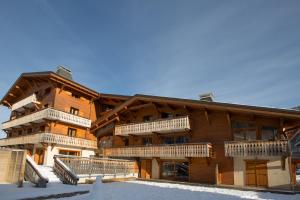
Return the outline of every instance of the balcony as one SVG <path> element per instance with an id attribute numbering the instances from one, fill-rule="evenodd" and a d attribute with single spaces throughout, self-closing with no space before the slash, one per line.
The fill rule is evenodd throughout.
<path id="1" fill-rule="evenodd" d="M 104 148 L 103 155 L 107 157 L 149 157 L 147 158 L 155 157 L 170 158 L 199 157 L 210 157 L 211 155 L 211 144 L 209 143 L 198 143 L 196 144 L 187 144 L 165 145 L 152 146 L 134 147 L 128 147 L 108 148 Z"/>
<path id="2" fill-rule="evenodd" d="M 158 133 L 178 132 L 183 131 L 190 130 L 189 116 L 183 116 L 185 117 L 181 117 L 169 119 L 163 119 L 155 121 L 140 123 L 117 125 L 115 128 L 115 135 L 121 136 L 136 135 L 145 135 L 150 134 L 155 132 Z"/>
<path id="3" fill-rule="evenodd" d="M 20 136 L 12 138 L 0 139 L 0 146 L 18 145 L 23 144 L 29 144 L 46 143 L 57 144 L 70 146 L 77 147 L 81 147 L 93 149 L 97 149 L 97 142 L 95 141 L 79 138 L 71 137 L 63 135 L 50 133 L 38 133 L 32 135 Z"/>
<path id="4" fill-rule="evenodd" d="M 2 125 L 2 129 L 6 130 L 11 128 L 14 127 L 19 127 L 22 125 L 30 125 L 30 123 L 39 123 L 43 121 L 45 119 L 52 120 L 56 120 L 72 124 L 83 127 L 90 128 L 91 124 L 91 120 L 75 115 L 61 111 L 53 109 L 54 108 L 47 108 L 24 116 L 10 121 L 4 122 Z"/>
<path id="5" fill-rule="evenodd" d="M 35 104 L 39 104 L 39 100 L 38 102 L 37 98 L 35 94 L 33 94 L 31 95 L 26 98 L 25 98 L 20 101 L 19 101 L 12 105 L 11 110 L 14 111 L 23 111 L 25 107 L 30 108 L 34 106 Z"/>
<path id="6" fill-rule="evenodd" d="M 286 140 L 279 140 L 275 141 L 235 141 L 225 142 L 225 156 L 232 157 L 238 157 L 257 156 L 285 156 L 289 154 L 289 148 L 288 141 Z"/>

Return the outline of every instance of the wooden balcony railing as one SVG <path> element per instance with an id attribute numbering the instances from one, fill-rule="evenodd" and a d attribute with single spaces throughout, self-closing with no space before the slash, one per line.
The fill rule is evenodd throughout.
<path id="1" fill-rule="evenodd" d="M 281 156 L 288 155 L 289 153 L 289 148 L 288 141 L 286 140 L 278 140 L 276 141 L 235 141 L 225 142 L 225 156 L 232 157 L 237 157 L 256 156 Z"/>
<path id="2" fill-rule="evenodd" d="M 10 121 L 4 122 L 2 125 L 2 129 L 8 129 L 14 127 L 18 127 L 21 125 L 25 125 L 34 122 L 42 121 L 44 119 L 52 120 L 56 120 L 76 125 L 85 127 L 90 128 L 91 124 L 91 120 L 75 115 L 65 112 L 53 109 L 54 108 L 47 108 L 24 116 Z"/>
<path id="3" fill-rule="evenodd" d="M 21 109 L 21 108 L 32 105 L 40 103 L 39 102 L 35 94 L 33 94 L 19 101 L 12 105 L 11 109 L 12 111 Z"/>
<path id="4" fill-rule="evenodd" d="M 104 148 L 103 155 L 107 157 L 161 157 L 165 158 L 184 157 L 210 157 L 211 155 L 211 144 L 209 143 L 199 143 L 197 144 L 186 144 L 164 145 L 154 146 L 132 147 L 128 147 L 108 148 Z"/>
<path id="5" fill-rule="evenodd" d="M 59 158 L 74 174 L 81 175 L 97 175 L 101 174 L 110 175 L 134 175 L 138 170 L 136 164 L 135 166 L 135 161 L 127 160 L 116 159 L 98 158 L 88 158 L 84 157 L 66 156 L 61 156 L 60 154 Z"/>
<path id="6" fill-rule="evenodd" d="M 155 132 L 161 133 L 170 132 L 182 131 L 186 130 L 190 130 L 190 124 L 188 115 L 183 117 L 180 117 L 168 119 L 163 119 L 155 121 L 140 123 L 117 125 L 115 128 L 115 135 L 126 136 L 131 135 L 129 134 L 136 135 L 140 135 L 147 134 Z"/>
<path id="7" fill-rule="evenodd" d="M 97 148 L 97 142 L 95 141 L 79 138 L 66 136 L 64 135 L 49 133 L 39 133 L 35 134 L 29 135 L 14 137 L 12 138 L 0 139 L 0 146 L 5 146 L 23 144 L 27 144 L 46 143 L 57 144 L 80 147 L 95 149 Z"/>

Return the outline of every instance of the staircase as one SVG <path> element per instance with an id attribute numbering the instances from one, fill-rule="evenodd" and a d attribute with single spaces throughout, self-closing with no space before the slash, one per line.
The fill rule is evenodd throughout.
<path id="1" fill-rule="evenodd" d="M 53 171 L 53 168 L 49 166 L 39 165 L 38 164 L 38 169 L 42 174 L 48 178 L 48 183 L 61 182 L 59 178 L 57 177 Z"/>

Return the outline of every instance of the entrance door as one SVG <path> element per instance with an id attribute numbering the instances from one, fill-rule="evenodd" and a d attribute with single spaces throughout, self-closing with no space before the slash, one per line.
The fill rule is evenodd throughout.
<path id="1" fill-rule="evenodd" d="M 141 163 L 141 178 L 148 179 L 152 178 L 151 177 L 152 169 L 151 171 L 152 167 L 152 160 L 142 160 Z"/>
<path id="2" fill-rule="evenodd" d="M 38 165 L 42 165 L 43 164 L 44 156 L 44 150 L 40 148 L 37 148 L 35 152 L 34 159 L 34 160 Z"/>
<path id="3" fill-rule="evenodd" d="M 265 161 L 247 161 L 246 164 L 246 184 L 247 186 L 260 187 L 268 187 L 268 183 L 267 166 L 267 162 Z"/>

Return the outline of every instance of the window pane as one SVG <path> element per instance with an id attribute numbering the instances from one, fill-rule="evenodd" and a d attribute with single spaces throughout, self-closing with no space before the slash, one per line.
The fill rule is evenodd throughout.
<path id="1" fill-rule="evenodd" d="M 189 141 L 188 137 L 186 136 L 178 136 L 176 139 L 176 144 L 182 144 L 190 142 Z"/>
<path id="2" fill-rule="evenodd" d="M 163 144 L 174 144 L 174 137 L 164 137 L 163 142 Z"/>
<path id="3" fill-rule="evenodd" d="M 256 140 L 256 131 L 245 131 L 245 139 L 248 140 Z"/>
<path id="4" fill-rule="evenodd" d="M 262 127 L 261 136 L 262 140 L 275 140 L 277 133 L 277 129 L 272 127 Z"/>

